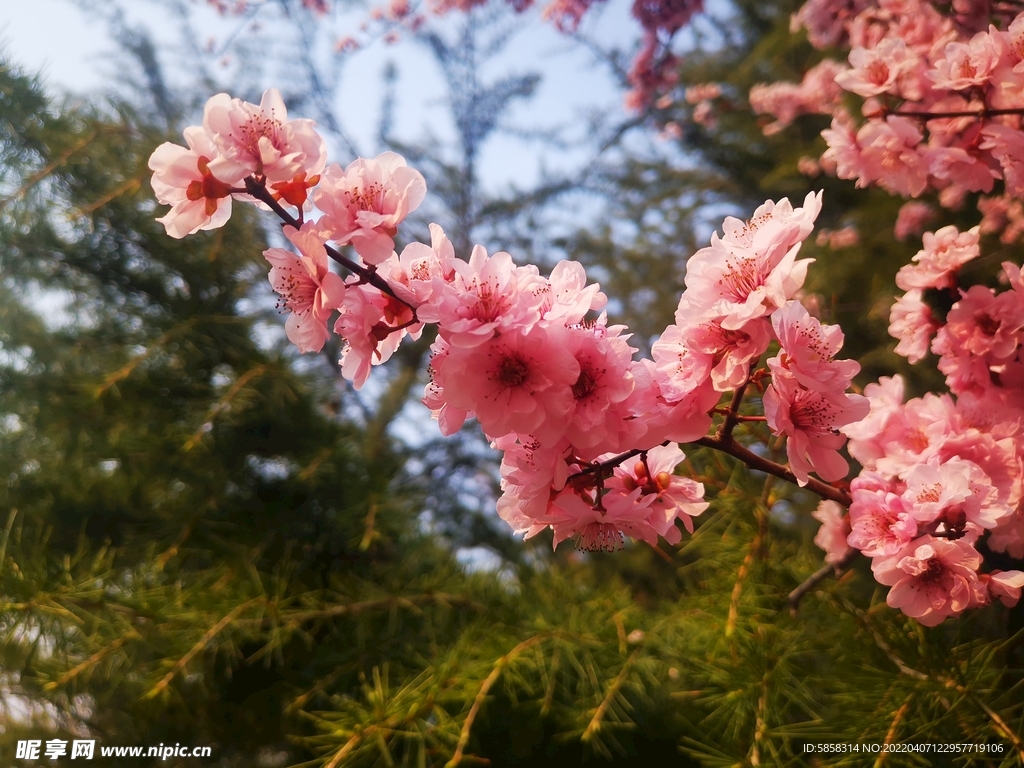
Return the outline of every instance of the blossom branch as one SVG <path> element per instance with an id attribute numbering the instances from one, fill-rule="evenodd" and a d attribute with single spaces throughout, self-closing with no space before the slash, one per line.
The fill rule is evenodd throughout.
<path id="1" fill-rule="evenodd" d="M 878 115 L 884 117 L 890 115 L 926 120 L 953 118 L 970 117 L 983 119 L 1000 116 L 1015 115 L 1024 115 L 1024 108 L 1013 108 L 995 109 L 986 108 L 979 110 L 967 110 L 944 112 L 935 112 L 931 111 L 921 112 L 894 110 L 890 111 L 883 109 Z"/>
<path id="2" fill-rule="evenodd" d="M 749 468 L 770 474 L 795 484 L 799 484 L 798 478 L 790 469 L 783 465 L 760 456 L 736 441 L 730 436 L 723 438 L 717 435 L 713 437 L 705 437 L 695 441 L 694 444 L 715 449 L 731 455 L 744 463 Z M 848 507 L 851 502 L 850 494 L 842 489 L 814 478 L 808 478 L 805 487 L 824 499 L 831 500 Z"/>
<path id="3" fill-rule="evenodd" d="M 330 245 L 323 244 L 327 254 L 336 262 L 349 271 L 359 276 L 361 282 L 371 285 L 410 309 L 415 322 L 416 308 L 397 295 L 387 282 L 374 271 L 360 265 L 345 256 Z M 254 176 L 245 178 L 245 187 L 248 194 L 269 206 L 274 213 L 285 223 L 298 229 L 302 227 L 302 222 L 288 212 L 273 196 L 266 187 L 265 181 L 260 181 Z"/>

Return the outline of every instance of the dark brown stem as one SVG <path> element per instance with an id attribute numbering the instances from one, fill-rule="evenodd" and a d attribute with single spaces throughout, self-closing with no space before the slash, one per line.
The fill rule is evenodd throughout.
<path id="1" fill-rule="evenodd" d="M 731 440 L 732 433 L 739 419 L 739 409 L 746 389 L 750 382 L 749 376 L 735 391 L 727 413 L 726 412 L 725 418 L 717 431 L 716 437 L 718 440 L 725 441 Z"/>
<path id="2" fill-rule="evenodd" d="M 369 269 L 358 264 L 345 256 L 329 245 L 324 244 L 325 251 L 332 259 L 351 272 L 359 276 L 360 282 L 369 284 L 412 310 L 413 316 L 413 322 L 416 322 L 416 308 L 398 296 L 386 281 L 377 274 L 375 270 Z M 274 213 L 285 223 L 298 229 L 302 227 L 302 221 L 288 213 L 266 188 L 265 181 L 260 181 L 251 175 L 245 181 L 247 193 L 269 206 Z"/>
<path id="3" fill-rule="evenodd" d="M 881 117 L 889 114 L 925 120 L 966 117 L 987 118 L 1006 115 L 1024 115 L 1024 108 L 989 109 L 985 108 L 980 110 L 966 110 L 946 112 L 909 112 L 897 110 L 887 112 L 883 111 Z"/>
<path id="4" fill-rule="evenodd" d="M 567 483 L 577 478 L 592 474 L 600 476 L 604 475 L 606 471 L 620 465 L 629 459 L 646 453 L 648 449 L 635 449 L 630 451 L 620 454 L 602 462 L 588 465 L 587 467 L 571 475 L 567 479 Z M 660 445 L 664 446 L 669 445 L 670 441 L 665 441 Z"/>
<path id="5" fill-rule="evenodd" d="M 840 560 L 835 563 L 822 566 L 797 587 L 790 592 L 787 599 L 791 612 L 795 613 L 802 598 L 823 580 L 833 573 L 837 575 L 849 566 L 860 553 L 857 549 L 850 549 Z"/>
<path id="6" fill-rule="evenodd" d="M 695 441 L 694 444 L 712 448 L 734 456 L 750 468 L 770 474 L 798 485 L 798 480 L 793 472 L 785 466 L 760 456 L 736 441 L 730 436 L 723 438 L 717 435 L 713 437 L 705 437 Z M 850 494 L 842 489 L 814 478 L 809 478 L 803 486 L 823 498 L 834 501 L 848 507 L 851 502 Z"/>

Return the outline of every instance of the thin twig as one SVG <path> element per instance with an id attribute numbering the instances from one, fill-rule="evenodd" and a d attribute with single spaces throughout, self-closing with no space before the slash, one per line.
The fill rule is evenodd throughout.
<path id="1" fill-rule="evenodd" d="M 638 647 L 628 658 L 617 676 L 612 682 L 581 738 L 584 743 L 589 742 L 601 727 L 601 723 L 607 710 L 624 683 L 628 671 L 642 650 Z"/>
<path id="2" fill-rule="evenodd" d="M 823 580 L 833 573 L 837 575 L 849 566 L 860 552 L 851 548 L 842 558 L 834 563 L 824 565 L 816 571 L 797 587 L 789 593 L 787 601 L 794 615 L 802 598 Z"/>
<path id="3" fill-rule="evenodd" d="M 359 276 L 361 281 L 374 287 L 412 310 L 414 321 L 416 316 L 416 308 L 397 295 L 388 283 L 373 270 L 362 266 L 343 255 L 330 245 L 324 244 L 325 251 L 332 259 L 351 272 Z M 298 229 L 302 227 L 302 222 L 287 212 L 266 188 L 265 182 L 258 181 L 255 177 L 250 176 L 245 181 L 246 192 L 270 207 L 275 214 L 286 224 Z"/>
<path id="4" fill-rule="evenodd" d="M 472 726 L 489 690 L 497 680 L 504 668 L 517 656 L 523 651 L 549 638 L 547 634 L 536 636 L 520 643 L 508 653 L 497 660 L 491 672 L 483 682 L 471 707 L 462 728 L 455 752 L 444 768 L 454 768 L 462 762 L 464 750 L 469 740 Z"/>

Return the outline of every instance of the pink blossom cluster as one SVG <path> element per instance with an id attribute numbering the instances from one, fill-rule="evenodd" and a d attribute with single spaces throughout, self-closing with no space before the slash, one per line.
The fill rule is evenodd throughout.
<path id="1" fill-rule="evenodd" d="M 950 225 L 923 237 L 924 248 L 897 274 L 896 284 L 906 292 L 893 307 L 890 331 L 899 341 L 896 351 L 916 363 L 930 351 L 937 355 L 950 392 L 905 400 L 901 377 L 884 378 L 865 389 L 871 408 L 865 419 L 842 429 L 850 439 L 849 452 L 865 468 L 851 484 L 852 499 L 846 524 L 851 531 L 843 543 L 834 536 L 827 541 L 834 555 L 845 544 L 872 558 L 872 570 L 878 582 L 892 587 L 887 602 L 930 627 L 950 616 L 997 599 L 1010 606 L 1019 600 L 1024 574 L 1019 571 L 981 573 L 982 557 L 976 547 L 982 536 L 988 549 L 1024 558 L 1024 358 L 1024 291 L 1019 268 L 1008 262 L 1003 265 L 1008 288 L 998 292 L 980 284 L 961 288 L 960 269 L 980 255 L 978 227 L 962 233 Z"/>
<path id="2" fill-rule="evenodd" d="M 810 0 L 794 17 L 794 26 L 807 28 L 810 41 L 819 48 L 848 48 L 848 62 L 826 58 L 809 71 L 800 85 L 781 83 L 755 86 L 749 97 L 755 111 L 776 117 L 764 132 L 778 132 L 802 113 L 834 114 L 831 127 L 821 133 L 829 145 L 821 164 L 841 178 L 855 179 L 858 186 L 877 184 L 895 194 L 913 198 L 934 190 L 945 207 L 958 208 L 967 193 L 992 193 L 998 181 L 1009 199 L 1024 195 L 1024 134 L 1020 118 L 1024 112 L 1024 13 L 1013 19 L 996 10 L 961 18 L 941 14 L 928 0 Z M 862 98 L 862 119 L 857 119 L 841 106 L 844 91 Z M 988 226 L 999 221 L 995 202 Z"/>
<path id="3" fill-rule="evenodd" d="M 1023 387 L 1024 284 L 1018 267 L 1003 265 L 1008 289 L 959 288 L 958 272 L 979 253 L 979 231 L 944 228 L 924 235 L 924 249 L 896 277 L 905 294 L 893 311 L 893 330 L 901 339 L 900 351 L 918 360 L 931 346 L 953 393 L 904 402 L 899 378 L 868 386 L 864 396 L 850 391 L 859 363 L 838 357 L 845 339 L 840 328 L 820 323 L 799 300 L 811 260 L 797 258 L 821 209 L 821 194 L 809 194 L 798 208 L 785 199 L 765 202 L 746 222 L 729 216 L 707 245 L 690 258 L 674 320 L 653 344 L 650 359 L 638 358 L 627 328 L 608 322 L 605 296 L 577 262 L 561 261 L 547 274 L 478 245 L 461 259 L 440 226 L 430 223 L 430 243 L 410 242 L 398 251 L 399 226 L 426 196 L 425 179 L 394 152 L 347 166 L 327 165 L 323 141 L 309 120 L 289 120 L 278 92 L 268 90 L 259 106 L 218 94 L 206 106 L 203 125 L 185 129 L 186 147 L 164 143 L 150 157 L 154 191 L 172 209 L 160 220 L 174 238 L 224 224 L 233 199 L 257 204 L 279 215 L 289 247 L 264 251 L 288 337 L 303 352 L 321 351 L 333 332 L 344 340 L 340 373 L 357 388 L 409 338 L 418 338 L 429 323 L 436 330 L 424 400 L 446 436 L 473 418 L 502 453 L 499 515 L 527 538 L 551 529 L 555 545 L 570 538 L 583 550 L 618 549 L 627 537 L 656 545 L 660 538 L 674 545 L 708 506 L 702 482 L 675 474 L 686 458 L 679 443 L 698 443 L 724 451 L 832 499 L 815 514 L 824 523 L 817 540 L 837 563 L 851 547 L 871 557 L 877 580 L 892 587 L 889 603 L 928 624 L 994 599 L 1014 603 L 1024 582 L 1020 571 L 983 573 L 975 543 L 986 534 L 989 548 L 1024 557 L 1024 404 Z M 740 421 L 758 421 L 784 440 L 789 466 L 760 459 L 732 435 Z M 850 438 L 850 453 L 865 469 L 853 483 L 849 516 L 838 512 L 849 465 L 841 452 Z M 757 391 L 764 416 L 741 414 L 743 397 Z M 948 295 L 950 307 L 943 313 L 927 302 L 936 295 Z M 332 259 L 352 273 L 345 279 L 330 267 Z M 724 417 L 709 435 L 716 414 Z"/>

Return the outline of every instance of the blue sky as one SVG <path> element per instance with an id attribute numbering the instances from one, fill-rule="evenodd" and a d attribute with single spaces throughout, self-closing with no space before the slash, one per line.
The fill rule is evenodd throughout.
<path id="1" fill-rule="evenodd" d="M 105 26 L 69 0 L 39 0 L 16 2 L 0 2 L 0 37 L 15 62 L 31 72 L 39 72 L 51 91 L 85 94 L 102 90 L 118 70 L 114 57 L 117 46 L 108 36 Z M 581 116 L 591 110 L 622 114 L 621 97 L 606 69 L 596 64 L 591 55 L 562 36 L 535 15 L 487 74 L 493 78 L 511 72 L 538 70 L 544 79 L 535 98 L 512 109 L 510 123 L 536 128 L 566 125 L 582 130 Z M 414 141 L 429 133 L 442 139 L 452 135 L 452 127 L 440 100 L 445 92 L 440 73 L 424 46 L 406 40 L 389 46 L 379 41 L 352 55 L 343 87 L 343 102 L 355 108 L 343 110 L 347 131 L 370 153 L 379 115 L 381 74 L 388 61 L 394 61 L 399 69 L 395 133 L 401 138 Z M 552 170 L 569 170 L 586 161 L 589 153 L 581 146 L 576 150 L 555 150 L 542 144 L 509 137 L 495 137 L 484 149 L 481 158 L 481 178 L 488 190 L 498 193 L 512 184 L 528 188 L 538 180 L 542 166 Z M 613 0 L 586 19 L 582 30 L 604 44 L 630 45 L 640 32 L 624 0 Z M 151 0 L 132 0 L 125 4 L 132 22 L 146 24 L 159 37 L 161 29 L 174 29 L 173 21 Z M 224 23 L 211 14 L 209 32 L 220 44 L 237 26 L 237 22 Z M 354 13 L 351 34 L 357 35 L 361 14 Z"/>

